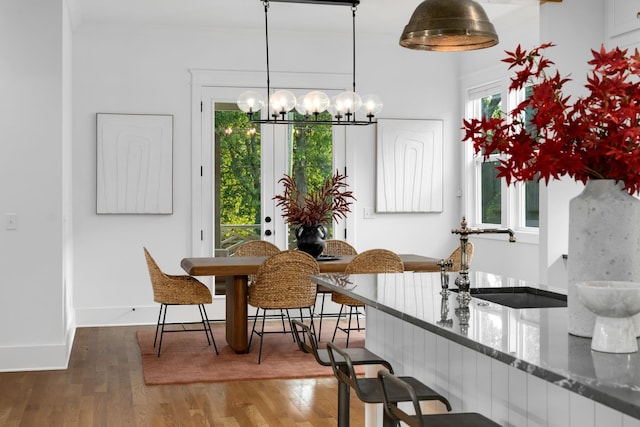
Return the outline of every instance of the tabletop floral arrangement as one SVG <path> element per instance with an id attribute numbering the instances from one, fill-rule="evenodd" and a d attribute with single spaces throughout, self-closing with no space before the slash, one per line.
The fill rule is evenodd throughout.
<path id="1" fill-rule="evenodd" d="M 514 52 L 506 51 L 507 57 L 502 60 L 515 70 L 515 76 L 511 78 L 509 93 L 531 86 L 530 95 L 509 114 L 463 121 L 464 141 L 472 141 L 475 152 L 487 158 L 495 152 L 503 155 L 497 168 L 499 177 L 504 177 L 508 183 L 536 179 L 548 181 L 566 175 L 585 184 L 591 179 L 612 179 L 623 184 L 630 195 L 640 191 L 640 57 L 637 48 L 632 55 L 618 47 L 606 51 L 603 45 L 599 51 L 591 50 L 593 58 L 587 63 L 592 66 L 585 86 L 589 93 L 571 102 L 570 97 L 563 94 L 563 86 L 569 79 L 550 69 L 553 64 L 542 52 L 555 44 L 545 43 L 528 51 L 518 46 Z"/>
<path id="2" fill-rule="evenodd" d="M 316 191 L 302 195 L 293 177 L 286 175 L 277 182 L 284 184 L 284 193 L 276 196 L 272 199 L 277 200 L 276 206 L 281 207 L 286 222 L 292 225 L 310 225 L 323 224 L 333 219 L 337 221 L 346 218 L 346 214 L 350 212 L 350 205 L 355 198 L 351 191 L 347 190 L 346 176 L 336 171 L 334 175 L 326 180 L 324 184 Z"/>

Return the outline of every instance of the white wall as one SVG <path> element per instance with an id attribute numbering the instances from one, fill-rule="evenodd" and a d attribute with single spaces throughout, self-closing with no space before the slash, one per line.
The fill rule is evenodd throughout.
<path id="1" fill-rule="evenodd" d="M 458 55 L 410 50 L 399 47 L 397 37 L 380 37 L 370 41 L 372 45 L 367 54 L 368 70 L 376 70 L 373 76 L 382 85 L 381 96 L 385 101 L 385 106 L 379 118 L 392 119 L 432 119 L 443 120 L 444 194 L 443 211 L 434 213 L 375 213 L 371 219 L 364 219 L 364 208 L 375 208 L 376 156 L 376 128 L 350 129 L 347 135 L 349 155 L 349 174 L 355 178 L 354 188 L 358 199 L 354 205 L 355 245 L 359 251 L 380 247 L 385 247 L 397 252 L 414 253 L 437 257 L 447 256 L 458 243 L 450 231 L 455 225 L 460 206 L 456 191 L 460 184 L 458 171 L 454 168 L 445 166 L 455 164 L 459 154 L 458 130 L 460 125 L 458 114 L 457 81 Z M 357 132 L 364 136 L 353 137 Z M 384 55 L 384 62 L 378 59 Z"/>
<path id="2" fill-rule="evenodd" d="M 74 180 L 74 264 L 75 304 L 80 325 L 155 322 L 156 312 L 141 247 L 146 245 L 165 271 L 180 274 L 179 260 L 191 252 L 191 109 L 189 69 L 240 70 L 264 71 L 263 34 L 261 30 L 188 31 L 183 29 L 141 30 L 80 30 L 74 34 L 74 144 L 74 176 L 83 178 Z M 97 112 L 174 114 L 174 214 L 161 216 L 95 215 L 95 116 Z M 445 120 L 445 162 L 453 165 L 458 157 L 458 135 L 457 66 L 455 58 L 402 49 L 398 44 L 397 36 L 365 36 L 358 37 L 358 92 L 376 92 L 385 101 L 384 118 L 435 118 Z M 360 251 L 372 247 L 387 247 L 393 250 L 445 257 L 457 243 L 450 233 L 458 218 L 459 202 L 454 193 L 460 182 L 456 168 L 446 167 L 445 212 L 435 214 L 376 215 L 374 220 L 362 220 L 362 208 L 374 205 L 375 159 L 375 127 L 347 137 L 352 160 L 348 167 L 358 201 L 354 211 L 356 246 Z M 346 35 L 325 36 L 322 42 L 331 48 L 308 50 L 318 35 L 310 37 L 270 31 L 272 71 L 302 71 L 351 73 L 350 49 L 342 49 Z M 272 85 L 287 83 L 272 81 Z"/>
<path id="3" fill-rule="evenodd" d="M 515 16 L 505 16 L 494 21 L 500 40 L 498 45 L 488 49 L 474 51 L 464 56 L 461 62 L 461 92 L 467 89 L 487 84 L 502 79 L 507 79 L 511 76 L 507 64 L 500 62 L 506 56 L 505 51 L 514 51 L 519 44 L 524 48 L 529 48 L 539 44 L 540 8 L 536 3 L 522 7 Z M 474 254 L 471 267 L 479 271 L 495 272 L 504 275 L 535 282 L 539 280 L 538 255 L 538 244 L 530 238 L 526 238 L 518 233 L 516 243 L 509 243 L 507 235 L 470 236 L 470 241 L 474 242 Z M 471 200 L 473 188 L 463 186 L 464 212 L 468 212 L 472 209 Z M 468 153 L 467 157 L 460 156 L 462 166 L 465 160 L 469 162 L 473 160 Z M 470 144 L 460 149 L 471 151 L 470 143 L 466 142 L 459 145 Z M 464 116 L 464 105 L 462 105 L 460 114 Z M 460 93 L 462 100 L 465 93 Z"/>
<path id="4" fill-rule="evenodd" d="M 0 268 L 2 272 L 0 302 L 0 370 L 65 367 L 74 328 L 65 303 L 67 280 L 65 262 L 68 258 L 69 229 L 64 223 L 67 213 L 64 202 L 71 200 L 63 184 L 69 179 L 62 167 L 70 167 L 70 120 L 67 111 L 70 91 L 67 61 L 70 45 L 68 22 L 62 19 L 65 12 L 63 0 L 35 0 L 28 2 L 9 0 L 0 3 L 0 50 L 3 64 L 0 68 L 0 192 L 0 212 L 3 222 L 0 231 Z M 5 213 L 16 213 L 17 223 L 15 230 L 6 230 Z"/>

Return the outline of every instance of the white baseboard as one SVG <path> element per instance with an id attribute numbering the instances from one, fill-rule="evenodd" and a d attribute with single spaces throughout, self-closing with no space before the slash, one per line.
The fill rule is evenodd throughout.
<path id="1" fill-rule="evenodd" d="M 76 319 L 78 327 L 122 326 L 135 325 L 145 325 L 156 324 L 159 312 L 159 304 L 137 307 L 103 307 L 81 308 L 76 308 Z M 196 306 L 171 306 L 168 311 L 167 316 L 167 322 L 177 322 L 200 321 L 199 311 Z M 206 308 L 210 321 L 219 321 L 225 319 L 218 316 L 213 316 L 212 313 L 224 313 L 224 299 L 214 299 L 213 303 L 206 306 Z"/>
<path id="2" fill-rule="evenodd" d="M 0 348 L 0 372 L 36 371 L 37 370 L 63 370 L 67 368 L 70 355 L 75 335 L 75 326 L 72 324 L 66 334 L 66 338 L 65 342 L 58 344 L 54 344 L 10 346 Z"/>

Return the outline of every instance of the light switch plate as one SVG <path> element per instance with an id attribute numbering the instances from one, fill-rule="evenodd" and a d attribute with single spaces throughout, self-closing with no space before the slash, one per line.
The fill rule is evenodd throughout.
<path id="1" fill-rule="evenodd" d="M 6 230 L 16 230 L 17 228 L 17 215 L 14 213 L 7 213 L 6 212 L 5 217 Z"/>

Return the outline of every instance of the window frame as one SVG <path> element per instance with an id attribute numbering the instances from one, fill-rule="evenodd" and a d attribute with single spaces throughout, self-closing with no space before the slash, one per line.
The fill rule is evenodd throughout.
<path id="1" fill-rule="evenodd" d="M 539 237 L 539 227 L 526 226 L 526 187 L 524 182 L 516 182 L 508 186 L 505 179 L 501 178 L 501 224 L 482 223 L 481 165 L 486 161 L 497 161 L 504 157 L 498 154 L 493 154 L 486 160 L 480 155 L 475 155 L 471 142 L 464 142 L 462 151 L 463 155 L 463 183 L 465 190 L 464 194 L 463 212 L 470 227 L 509 227 L 517 233 L 518 241 L 528 243 L 538 243 Z M 524 97 L 524 90 L 516 93 L 509 93 L 508 88 L 510 80 L 506 77 L 504 78 L 490 81 L 463 89 L 464 106 L 465 106 L 464 116 L 467 120 L 480 114 L 478 101 L 484 97 L 499 93 L 501 97 L 501 110 L 510 112 Z M 488 239 L 497 239 L 500 237 L 492 234 L 486 234 L 476 236 Z"/>

